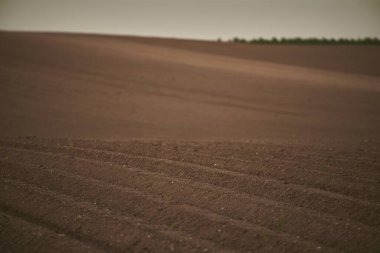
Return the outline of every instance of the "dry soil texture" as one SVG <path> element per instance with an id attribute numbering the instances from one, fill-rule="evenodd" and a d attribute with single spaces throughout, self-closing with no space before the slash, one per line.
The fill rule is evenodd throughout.
<path id="1" fill-rule="evenodd" d="M 0 33 L 0 137 L 33 136 L 123 140 L 127 139 L 253 141 L 312 143 L 323 141 L 344 142 L 379 141 L 380 116 L 380 46 L 259 46 L 208 42 L 100 36 L 52 34 Z"/>
<path id="2" fill-rule="evenodd" d="M 166 39 L 89 35 L 17 33 L 1 32 L 0 37 L 0 252 L 299 252 L 380 252 L 380 49 L 376 46 L 261 46 Z"/>

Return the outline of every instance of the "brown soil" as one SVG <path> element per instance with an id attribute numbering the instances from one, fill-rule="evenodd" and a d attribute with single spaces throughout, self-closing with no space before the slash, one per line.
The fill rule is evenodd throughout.
<path id="1" fill-rule="evenodd" d="M 2 32 L 0 39 L 0 252 L 299 252 L 377 252 L 380 248 L 380 92 L 380 49 L 372 46 L 290 46 L 258 46 L 147 38 L 54 34 L 8 33 Z"/>

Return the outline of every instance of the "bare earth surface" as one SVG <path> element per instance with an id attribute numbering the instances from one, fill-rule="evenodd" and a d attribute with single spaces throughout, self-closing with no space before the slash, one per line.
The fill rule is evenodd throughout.
<path id="1" fill-rule="evenodd" d="M 260 46 L 166 39 L 85 35 L 14 33 L 0 32 L 0 252 L 299 252 L 380 252 L 380 51 L 378 46 Z"/>

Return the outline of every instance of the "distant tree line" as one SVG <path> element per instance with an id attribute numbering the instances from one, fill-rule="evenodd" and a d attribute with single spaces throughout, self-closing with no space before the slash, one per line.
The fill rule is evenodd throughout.
<path id="1" fill-rule="evenodd" d="M 373 38 L 369 37 L 352 39 L 353 38 L 337 38 L 339 39 L 331 38 L 302 38 L 298 37 L 292 38 L 278 38 L 274 37 L 270 39 L 260 38 L 248 40 L 241 38 L 235 37 L 227 42 L 237 43 L 258 44 L 363 44 L 367 45 L 380 44 L 380 39 L 375 37 Z M 220 42 L 223 40 L 219 39 L 217 40 Z"/>

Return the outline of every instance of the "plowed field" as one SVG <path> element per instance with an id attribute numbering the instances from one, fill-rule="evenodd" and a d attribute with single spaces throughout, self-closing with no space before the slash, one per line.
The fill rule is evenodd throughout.
<path id="1" fill-rule="evenodd" d="M 83 35 L 16 33 L 1 32 L 0 41 L 0 252 L 360 252 L 380 252 L 380 64 L 380 50 L 375 46 L 260 46 L 181 40 Z"/>

